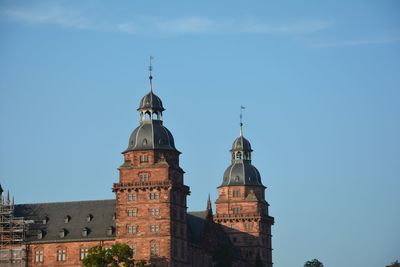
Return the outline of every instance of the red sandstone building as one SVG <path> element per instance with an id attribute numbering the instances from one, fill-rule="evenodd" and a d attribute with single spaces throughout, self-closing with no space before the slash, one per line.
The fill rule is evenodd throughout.
<path id="1" fill-rule="evenodd" d="M 146 260 L 150 266 L 174 266 L 178 267 L 199 266 L 213 266 L 213 252 L 222 247 L 230 249 L 234 256 L 233 266 L 251 266 L 258 256 L 266 267 L 272 267 L 271 227 L 275 219 L 269 215 L 265 192 L 266 187 L 262 183 L 260 173 L 251 163 L 252 149 L 249 141 L 244 137 L 241 128 L 240 135 L 233 143 L 231 151 L 231 164 L 224 173 L 222 183 L 218 188 L 219 196 L 216 202 L 216 214 L 212 212 L 211 203 L 209 198 L 206 211 L 194 212 L 187 212 L 187 197 L 190 193 L 189 187 L 184 184 L 184 172 L 179 163 L 180 152 L 176 149 L 173 136 L 163 124 L 162 118 L 164 109 L 161 99 L 153 93 L 150 73 L 150 92 L 142 98 L 139 105 L 140 125 L 132 132 L 127 149 L 123 153 L 123 162 L 119 169 L 119 180 L 112 188 L 116 199 L 106 200 L 14 205 L 10 198 L 2 195 L 0 210 L 0 266 L 82 266 L 82 260 L 87 254 L 89 248 L 98 245 L 108 247 L 115 243 L 126 243 L 132 248 L 136 260 Z"/>

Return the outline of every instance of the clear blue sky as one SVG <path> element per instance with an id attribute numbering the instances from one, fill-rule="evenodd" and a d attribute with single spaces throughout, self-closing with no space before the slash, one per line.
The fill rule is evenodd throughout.
<path id="1" fill-rule="evenodd" d="M 17 203 L 45 202 L 112 198 L 111 185 L 118 180 L 117 168 L 122 162 L 121 152 L 126 148 L 130 133 L 139 124 L 136 109 L 141 98 L 148 90 L 147 68 L 149 55 L 154 55 L 154 87 L 167 109 L 164 114 L 165 124 L 173 133 L 177 147 L 182 152 L 181 165 L 186 172 L 185 181 L 190 187 L 189 210 L 204 210 L 209 191 L 214 201 L 225 169 L 230 163 L 230 146 L 239 133 L 238 121 L 240 104 L 246 106 L 244 133 L 254 147 L 253 163 L 261 172 L 264 184 L 268 187 L 266 196 L 271 206 L 270 213 L 277 219 L 273 231 L 274 262 L 277 267 L 302 266 L 307 259 L 318 258 L 328 267 L 380 267 L 400 258 L 400 1 L 358 1 L 197 1 L 57 1 L 0 1 L 0 183 L 14 194 Z"/>

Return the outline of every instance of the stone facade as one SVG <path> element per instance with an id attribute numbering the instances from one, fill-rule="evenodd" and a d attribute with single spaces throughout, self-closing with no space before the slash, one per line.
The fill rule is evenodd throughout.
<path id="1" fill-rule="evenodd" d="M 119 180 L 113 184 L 112 190 L 115 194 L 115 200 L 108 200 L 73 202 L 16 205 L 15 213 L 19 216 L 24 217 L 28 223 L 25 244 L 27 266 L 81 266 L 88 249 L 98 245 L 107 247 L 117 243 L 126 243 L 133 249 L 135 260 L 144 260 L 152 266 L 196 267 L 213 266 L 215 253 L 221 248 L 229 250 L 231 254 L 232 266 L 239 267 L 251 266 L 258 255 L 266 267 L 272 267 L 271 227 L 274 222 L 268 211 L 269 205 L 265 199 L 265 189 L 258 171 L 251 163 L 251 146 L 241 133 L 234 143 L 232 149 L 232 163 L 224 174 L 222 185 L 218 188 L 219 196 L 216 202 L 216 215 L 213 214 L 210 198 L 206 210 L 199 212 L 187 212 L 187 197 L 190 193 L 189 187 L 184 184 L 184 173 L 179 163 L 180 152 L 176 149 L 172 134 L 163 126 L 162 119 L 164 109 L 161 100 L 153 93 L 151 87 L 150 93 L 143 97 L 139 105 L 140 124 L 131 134 L 128 147 L 123 153 L 123 162 L 119 169 Z M 150 74 L 150 87 L 152 78 Z"/>

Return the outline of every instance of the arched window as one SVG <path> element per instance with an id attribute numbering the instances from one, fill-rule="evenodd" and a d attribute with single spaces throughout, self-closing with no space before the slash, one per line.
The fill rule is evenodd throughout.
<path id="1" fill-rule="evenodd" d="M 44 259 L 44 253 L 43 248 L 40 247 L 36 249 L 35 252 L 35 263 L 43 263 Z"/>
<path id="2" fill-rule="evenodd" d="M 240 160 L 241 158 L 242 160 L 242 154 L 239 150 L 239 152 L 236 152 L 236 159 Z"/>

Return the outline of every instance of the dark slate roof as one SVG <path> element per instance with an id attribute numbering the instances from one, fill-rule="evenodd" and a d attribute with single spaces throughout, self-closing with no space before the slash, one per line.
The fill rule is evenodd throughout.
<path id="1" fill-rule="evenodd" d="M 133 131 L 130 137 L 128 147 L 125 152 L 127 151 L 136 150 L 160 149 L 169 150 L 176 150 L 175 146 L 174 139 L 171 133 L 167 128 L 162 125 L 162 121 L 156 120 L 147 123 L 143 123 Z"/>
<path id="2" fill-rule="evenodd" d="M 255 167 L 248 161 L 238 161 L 230 165 L 225 171 L 223 177 L 223 181 L 221 186 L 236 185 L 246 185 L 259 186 L 263 186 L 260 174 L 256 167 Z"/>
<path id="3" fill-rule="evenodd" d="M 145 110 L 160 111 L 164 111 L 163 105 L 161 99 L 156 95 L 152 92 L 150 92 L 141 99 L 138 110 Z"/>
<path id="4" fill-rule="evenodd" d="M 231 151 L 253 151 L 251 147 L 251 145 L 249 141 L 241 135 L 237 138 L 235 140 L 232 145 L 232 147 Z"/>
<path id="5" fill-rule="evenodd" d="M 28 227 L 26 237 L 26 241 L 36 243 L 61 242 L 74 241 L 115 239 L 115 222 L 113 218 L 115 213 L 115 200 L 110 200 L 79 201 L 69 202 L 26 204 L 15 205 L 14 214 L 17 217 L 23 217 L 28 223 Z M 196 212 L 188 212 L 187 217 L 189 242 L 196 244 L 200 244 L 203 234 L 206 211 L 200 211 Z M 82 236 L 82 230 L 86 227 L 89 231 L 86 237 Z M 66 229 L 66 234 L 63 238 L 58 235 L 62 229 Z M 114 228 L 111 237 L 107 230 L 110 226 Z M 39 230 L 43 232 L 43 237 L 39 240 L 38 235 Z M 67 215 L 71 218 L 67 224 L 64 220 Z M 86 218 L 91 214 L 92 220 L 88 222 Z M 43 222 L 47 217 L 47 223 Z"/>
<path id="6" fill-rule="evenodd" d="M 204 225 L 207 211 L 196 211 L 194 212 L 188 212 L 187 214 L 188 232 L 188 236 L 189 242 L 199 245 L 201 243 L 203 236 Z"/>
<path id="7" fill-rule="evenodd" d="M 115 222 L 113 218 L 115 211 L 115 200 L 97 200 L 93 201 L 85 201 L 65 202 L 53 203 L 23 204 L 15 205 L 14 215 L 18 217 L 24 217 L 29 224 L 26 239 L 29 242 L 61 242 L 79 240 L 102 240 L 115 238 Z M 82 236 L 82 230 L 85 228 L 89 229 L 86 237 Z M 59 234 L 62 229 L 65 229 L 65 237 L 60 237 Z M 43 232 L 43 237 L 39 240 L 38 235 L 39 230 Z M 64 220 L 67 215 L 71 218 L 67 224 Z M 108 230 L 111 226 L 113 230 L 110 236 Z M 91 221 L 86 220 L 88 216 L 92 216 Z M 47 223 L 45 221 L 47 217 Z"/>

